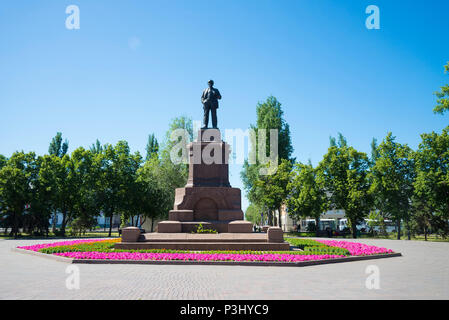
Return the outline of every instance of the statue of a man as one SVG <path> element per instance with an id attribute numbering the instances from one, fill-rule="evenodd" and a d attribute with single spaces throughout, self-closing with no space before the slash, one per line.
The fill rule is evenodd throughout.
<path id="1" fill-rule="evenodd" d="M 209 87 L 204 90 L 202 96 L 201 100 L 203 104 L 204 113 L 203 124 L 202 130 L 208 128 L 209 116 L 209 110 L 212 115 L 212 124 L 213 128 L 217 128 L 217 116 L 216 109 L 218 109 L 218 100 L 222 98 L 220 93 L 218 89 L 214 88 L 213 89 L 214 81 L 209 79 L 208 83 Z"/>

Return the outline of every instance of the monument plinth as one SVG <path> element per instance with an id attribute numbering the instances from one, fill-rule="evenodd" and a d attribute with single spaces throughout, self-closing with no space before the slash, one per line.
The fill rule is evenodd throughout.
<path id="1" fill-rule="evenodd" d="M 252 224 L 247 221 L 243 221 L 244 215 L 241 209 L 241 189 L 231 187 L 229 181 L 229 175 L 228 162 L 230 149 L 228 144 L 222 141 L 220 131 L 216 129 L 201 129 L 198 133 L 198 139 L 188 145 L 189 155 L 189 175 L 185 188 L 176 188 L 174 207 L 169 213 L 169 220 L 158 223 L 158 233 L 189 232 L 195 231 L 200 223 L 206 228 L 215 230 L 221 233 L 227 232 L 252 233 Z M 236 221 L 240 221 L 238 229 L 229 223 Z"/>

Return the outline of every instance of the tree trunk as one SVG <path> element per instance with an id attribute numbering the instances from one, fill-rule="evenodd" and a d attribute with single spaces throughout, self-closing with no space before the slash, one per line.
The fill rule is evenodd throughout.
<path id="1" fill-rule="evenodd" d="M 407 223 L 407 234 L 408 240 L 411 240 L 411 235 L 410 224 L 408 220 Z"/>
<path id="2" fill-rule="evenodd" d="M 154 229 L 153 228 L 154 224 L 154 220 L 152 216 L 151 221 L 151 231 L 152 233 Z"/>
<path id="3" fill-rule="evenodd" d="M 67 212 L 63 212 L 63 217 L 61 227 L 61 233 L 62 237 L 65 237 L 65 233 L 67 221 Z"/>
<path id="4" fill-rule="evenodd" d="M 425 241 L 427 241 L 427 227 L 424 227 L 424 231 Z"/>
<path id="5" fill-rule="evenodd" d="M 318 218 L 316 218 L 315 221 L 315 226 L 316 224 L 315 230 L 316 228 L 315 233 L 316 237 L 319 237 L 319 223 L 320 219 Z"/>
<path id="6" fill-rule="evenodd" d="M 400 240 L 401 238 L 401 221 L 399 218 L 397 221 L 397 240 Z"/>
<path id="7" fill-rule="evenodd" d="M 112 231 L 113 214 L 113 212 L 110 217 L 110 221 L 109 232 L 108 236 L 111 237 Z"/>
<path id="8" fill-rule="evenodd" d="M 351 223 L 352 232 L 353 234 L 353 238 L 357 238 L 357 225 L 354 221 L 353 223 Z"/>
<path id="9" fill-rule="evenodd" d="M 14 212 L 13 215 L 13 227 L 12 232 L 15 240 L 17 238 L 18 232 L 18 221 L 16 212 Z"/>
<path id="10" fill-rule="evenodd" d="M 269 226 L 273 226 L 272 217 L 272 215 L 271 210 L 268 210 L 267 215 L 268 220 L 268 224 Z"/>
<path id="11" fill-rule="evenodd" d="M 55 233 L 56 229 L 57 219 L 57 210 L 55 210 L 55 212 L 53 214 L 52 232 Z"/>

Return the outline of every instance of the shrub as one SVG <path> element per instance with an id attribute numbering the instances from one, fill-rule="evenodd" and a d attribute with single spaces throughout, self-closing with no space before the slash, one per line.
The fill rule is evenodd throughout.
<path id="1" fill-rule="evenodd" d="M 199 224 L 194 232 L 193 230 L 192 233 L 219 233 L 216 230 L 212 229 L 204 228 L 202 224 Z"/>

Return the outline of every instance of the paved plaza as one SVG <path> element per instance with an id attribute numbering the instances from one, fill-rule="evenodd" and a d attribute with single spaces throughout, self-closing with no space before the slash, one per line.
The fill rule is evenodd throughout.
<path id="1" fill-rule="evenodd" d="M 80 289 L 66 289 L 66 280 L 70 275 L 65 271 L 71 264 L 11 251 L 15 246 L 47 242 L 44 240 L 0 240 L 0 259 L 1 263 L 0 284 L 0 299 L 246 299 L 421 299 L 449 299 L 449 243 L 396 240 L 356 240 L 367 244 L 386 247 L 402 253 L 403 257 L 303 267 L 217 266 L 179 265 L 92 265 L 84 264 L 78 265 L 80 272 Z M 380 289 L 366 289 L 366 279 L 371 275 L 365 271 L 369 265 L 378 266 L 380 274 Z"/>

